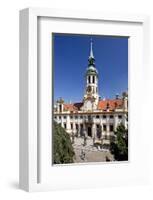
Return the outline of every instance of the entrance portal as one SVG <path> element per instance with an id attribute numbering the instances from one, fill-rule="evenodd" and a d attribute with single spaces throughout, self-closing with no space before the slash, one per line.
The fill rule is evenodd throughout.
<path id="1" fill-rule="evenodd" d="M 91 127 L 88 127 L 88 136 L 91 137 L 92 137 L 92 134 Z"/>

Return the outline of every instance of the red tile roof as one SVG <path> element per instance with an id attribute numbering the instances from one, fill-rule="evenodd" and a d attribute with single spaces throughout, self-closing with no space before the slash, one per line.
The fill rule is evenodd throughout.
<path id="1" fill-rule="evenodd" d="M 122 108 L 123 106 L 123 100 L 121 99 L 108 99 L 104 100 L 100 100 L 98 104 L 98 110 L 104 110 L 104 111 L 108 109 L 111 111 L 112 111 L 117 108 Z M 81 108 L 83 105 L 84 104 L 80 102 L 78 103 L 64 104 L 64 110 L 67 111 L 77 111 L 81 110 Z"/>
<path id="2" fill-rule="evenodd" d="M 109 99 L 105 100 L 100 100 L 98 104 L 98 109 L 101 110 L 107 110 L 107 107 L 109 110 L 113 110 L 117 108 L 122 108 L 123 106 L 123 100 L 121 99 Z"/>
<path id="3" fill-rule="evenodd" d="M 80 109 L 83 105 L 83 103 L 74 103 L 72 104 L 64 104 L 64 110 L 67 111 L 76 111 L 80 110 Z"/>

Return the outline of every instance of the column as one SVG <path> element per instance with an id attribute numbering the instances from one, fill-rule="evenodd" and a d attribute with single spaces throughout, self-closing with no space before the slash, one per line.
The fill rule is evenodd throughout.
<path id="1" fill-rule="evenodd" d="M 128 98 L 126 97 L 125 96 L 123 100 L 124 102 L 124 110 L 127 111 L 128 109 Z"/>
<path id="2" fill-rule="evenodd" d="M 96 126 L 95 122 L 92 126 L 92 138 L 97 138 L 96 131 Z"/>
<path id="3" fill-rule="evenodd" d="M 71 131 L 70 119 L 70 115 L 67 115 L 66 124 L 67 130 L 69 134 Z"/>
<path id="4" fill-rule="evenodd" d="M 128 126 L 127 119 L 127 115 L 126 112 L 123 116 L 123 121 L 122 119 L 123 124 L 127 130 L 127 124 Z"/>
<path id="5" fill-rule="evenodd" d="M 83 123 L 83 133 L 86 137 L 87 136 L 87 132 L 85 123 Z"/>
<path id="6" fill-rule="evenodd" d="M 109 130 L 110 132 L 109 127 L 109 123 L 107 123 L 106 128 L 106 134 L 108 138 L 110 134 Z"/>
<path id="7" fill-rule="evenodd" d="M 116 131 L 118 124 L 118 115 L 116 113 L 114 116 L 114 130 Z"/>
<path id="8" fill-rule="evenodd" d="M 74 120 L 73 118 L 73 131 L 71 132 L 76 133 L 76 124 L 75 126 L 76 122 L 75 124 Z"/>
<path id="9" fill-rule="evenodd" d="M 80 135 L 81 126 L 80 128 L 80 123 L 78 123 L 78 137 L 80 137 L 81 133 Z"/>
<path id="10" fill-rule="evenodd" d="M 63 119 L 63 115 L 61 115 L 61 125 L 64 129 Z"/>
<path id="11" fill-rule="evenodd" d="M 101 132 L 101 137 L 102 139 L 104 135 L 103 128 L 102 117 L 100 120 Z"/>
<path id="12" fill-rule="evenodd" d="M 90 76 L 90 83 L 93 83 L 93 76 Z"/>

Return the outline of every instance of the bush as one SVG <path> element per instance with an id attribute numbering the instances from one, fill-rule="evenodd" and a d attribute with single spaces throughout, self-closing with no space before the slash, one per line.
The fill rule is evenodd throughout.
<path id="1" fill-rule="evenodd" d="M 125 129 L 124 124 L 123 126 L 122 124 L 118 126 L 116 131 L 115 134 L 115 140 L 113 140 L 111 141 L 110 150 L 111 152 L 114 156 L 115 160 L 120 161 L 127 161 L 128 159 L 128 131 L 129 130 Z"/>
<path id="2" fill-rule="evenodd" d="M 64 128 L 63 128 L 58 124 L 55 121 L 53 124 L 53 163 L 56 164 L 73 163 L 74 151 L 71 142 L 70 137 L 67 132 L 66 132 Z"/>

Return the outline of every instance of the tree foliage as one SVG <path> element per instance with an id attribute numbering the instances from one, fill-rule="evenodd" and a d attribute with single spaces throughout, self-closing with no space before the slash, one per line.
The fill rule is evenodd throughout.
<path id="1" fill-rule="evenodd" d="M 122 124 L 118 126 L 116 132 L 115 131 L 115 136 L 113 140 L 111 141 L 110 150 L 111 152 L 114 156 L 115 160 L 120 161 L 124 161 L 128 160 L 128 129 L 125 129 L 125 126 Z"/>
<path id="2" fill-rule="evenodd" d="M 58 124 L 55 121 L 53 124 L 53 163 L 56 164 L 73 163 L 74 151 L 71 142 L 70 137 L 67 132 L 66 132 L 64 128 L 63 128 Z"/>

